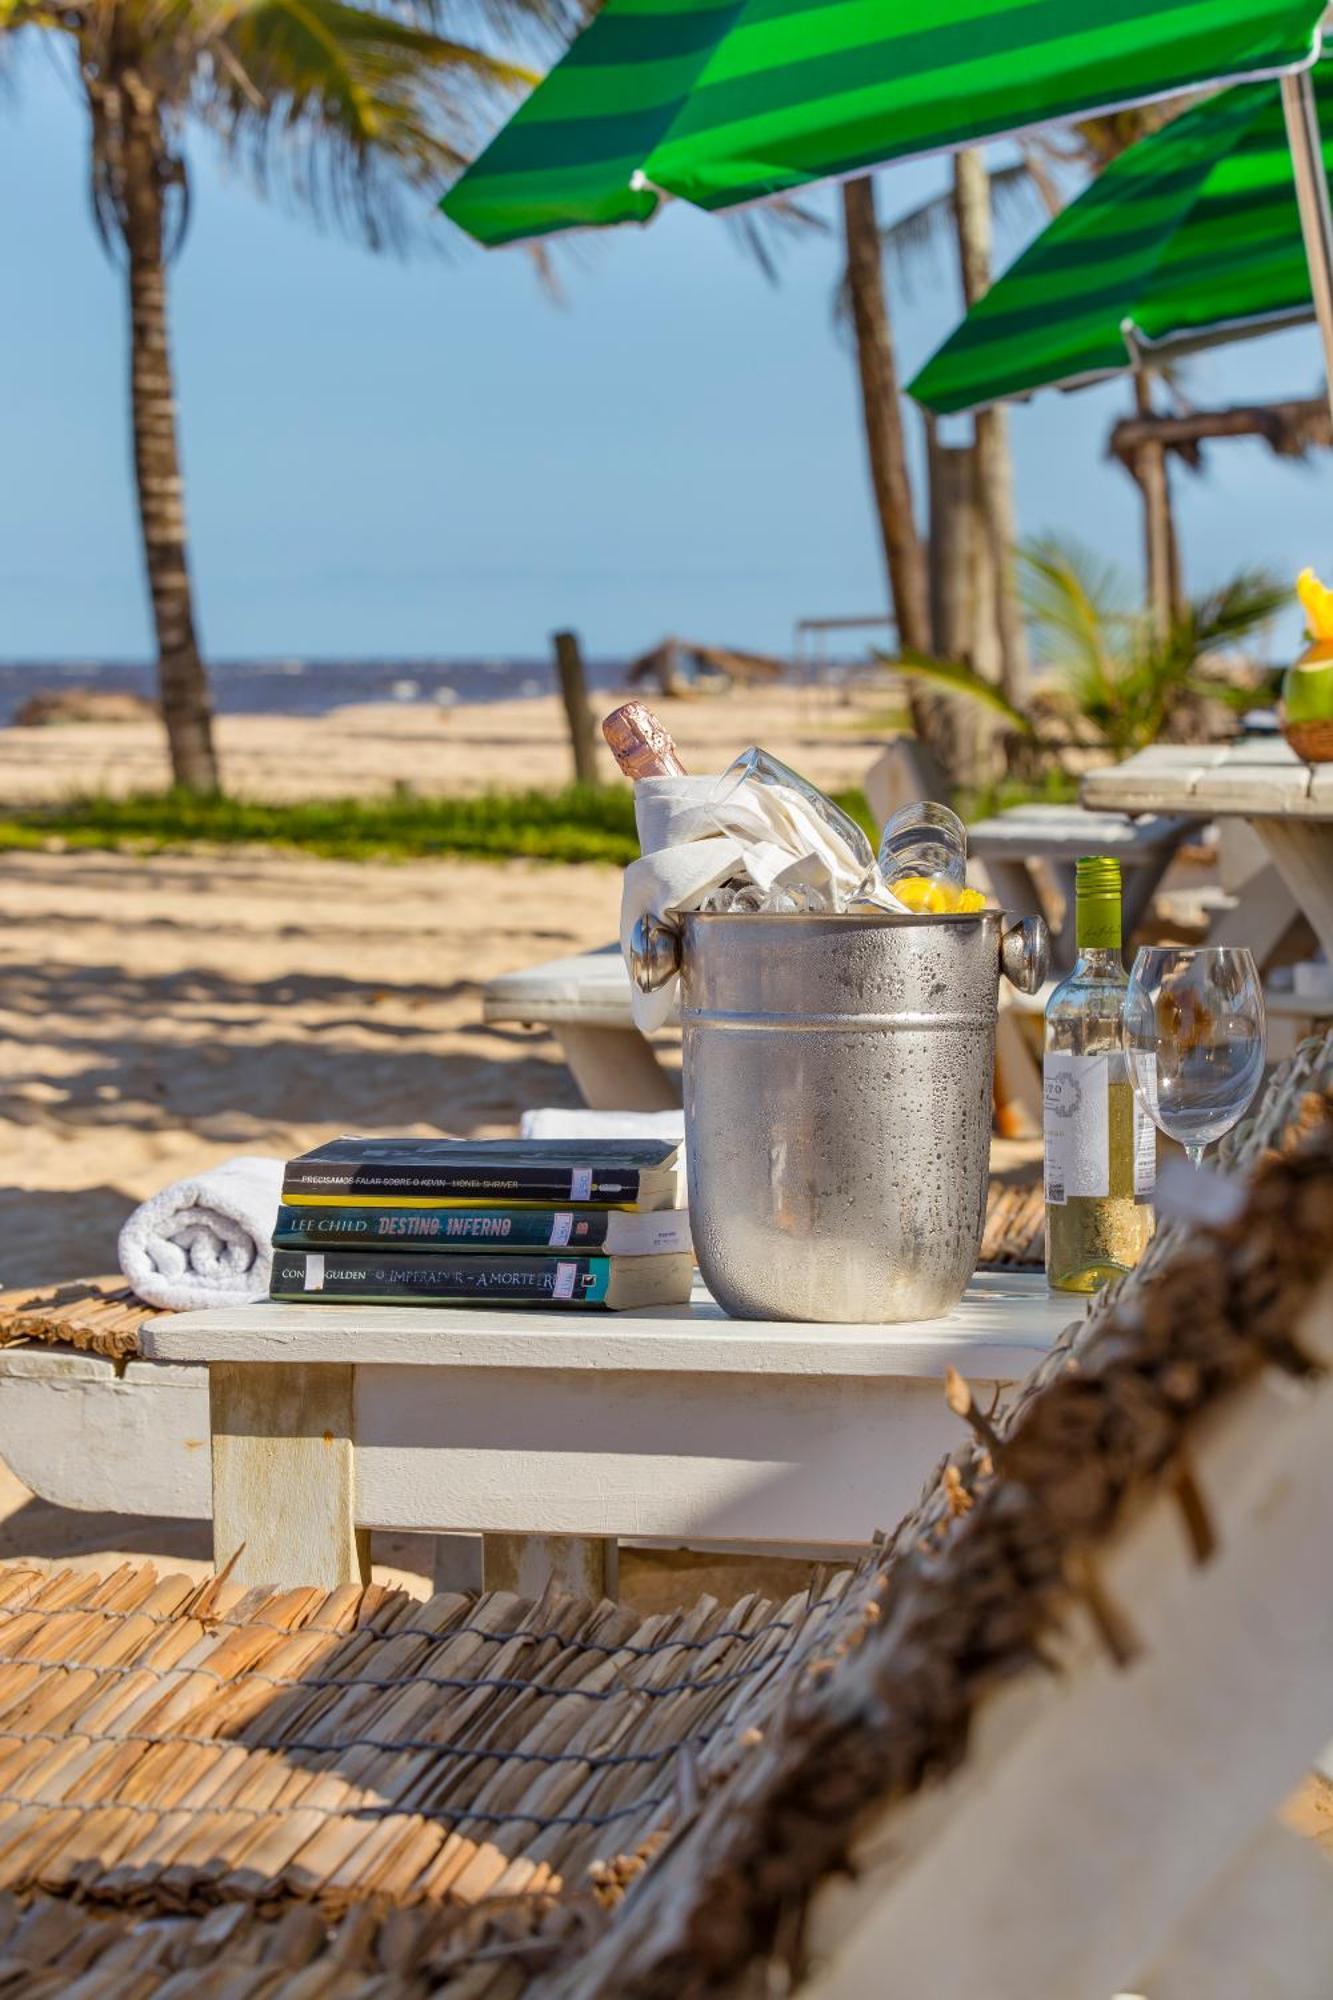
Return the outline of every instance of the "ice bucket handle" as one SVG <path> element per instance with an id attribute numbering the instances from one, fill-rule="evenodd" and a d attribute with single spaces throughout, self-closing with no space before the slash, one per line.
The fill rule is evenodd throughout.
<path id="1" fill-rule="evenodd" d="M 631 931 L 629 956 L 631 976 L 641 992 L 651 994 L 666 984 L 681 968 L 681 938 L 678 932 L 644 915 L 635 921 Z"/>
<path id="2" fill-rule="evenodd" d="M 1036 992 L 1045 981 L 1049 967 L 1050 945 L 1048 928 L 1042 916 L 1030 915 L 1019 918 L 1002 930 L 999 961 L 1004 974 L 1019 991 L 1028 994 Z M 646 995 L 658 990 L 681 970 L 682 939 L 678 932 L 644 915 L 632 927 L 630 938 L 630 971 L 636 985 Z"/>
<path id="3" fill-rule="evenodd" d="M 1049 970 L 1050 940 L 1047 924 L 1041 915 L 1026 915 L 1009 924 L 1002 932 L 1000 946 L 1000 962 L 1003 973 L 1018 990 L 1026 994 L 1035 993 L 1045 981 Z"/>

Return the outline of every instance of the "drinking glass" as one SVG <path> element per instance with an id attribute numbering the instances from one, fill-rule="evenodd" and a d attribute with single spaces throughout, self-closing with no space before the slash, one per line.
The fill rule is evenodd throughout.
<path id="1" fill-rule="evenodd" d="M 964 823 L 947 807 L 931 800 L 905 806 L 892 815 L 884 827 L 878 855 L 881 872 L 888 888 L 904 878 L 923 878 L 947 889 L 962 890 L 966 881 L 967 844 Z"/>
<path id="2" fill-rule="evenodd" d="M 1261 1079 L 1265 1057 L 1265 1018 L 1261 983 L 1250 951 L 1233 947 L 1191 948 L 1141 948 L 1134 962 L 1125 999 L 1122 1038 L 1133 1088 L 1142 1106 L 1157 1127 L 1182 1145 L 1192 1163 L 1198 1166 L 1206 1147 L 1232 1127 L 1245 1111 Z"/>

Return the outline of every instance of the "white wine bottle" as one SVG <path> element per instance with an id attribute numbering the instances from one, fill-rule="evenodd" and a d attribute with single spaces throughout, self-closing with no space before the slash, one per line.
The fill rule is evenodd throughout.
<path id="1" fill-rule="evenodd" d="M 1047 1278 L 1052 1290 L 1089 1294 L 1138 1263 L 1152 1235 L 1156 1152 L 1156 1130 L 1135 1099 L 1120 1039 L 1127 981 L 1121 955 L 1121 881 L 1118 861 L 1104 857 L 1085 857 L 1077 862 L 1075 919 L 1078 956 L 1074 970 L 1055 991 L 1046 1010 L 1044 1065 L 1044 1162 Z"/>

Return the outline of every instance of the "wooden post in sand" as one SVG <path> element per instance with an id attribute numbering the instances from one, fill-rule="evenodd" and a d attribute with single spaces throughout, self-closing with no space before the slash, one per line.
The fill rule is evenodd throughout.
<path id="1" fill-rule="evenodd" d="M 556 666 L 569 729 L 573 754 L 575 782 L 581 785 L 596 785 L 599 781 L 596 757 L 596 735 L 587 696 L 585 672 L 577 633 L 561 630 L 553 636 Z"/>

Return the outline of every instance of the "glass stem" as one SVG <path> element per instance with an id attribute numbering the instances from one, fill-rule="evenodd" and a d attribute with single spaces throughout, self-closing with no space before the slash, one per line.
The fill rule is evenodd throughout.
<path id="1" fill-rule="evenodd" d="M 1186 1144 L 1184 1149 L 1192 1165 L 1197 1169 L 1201 1167 L 1206 1148 L 1204 1144 Z"/>

